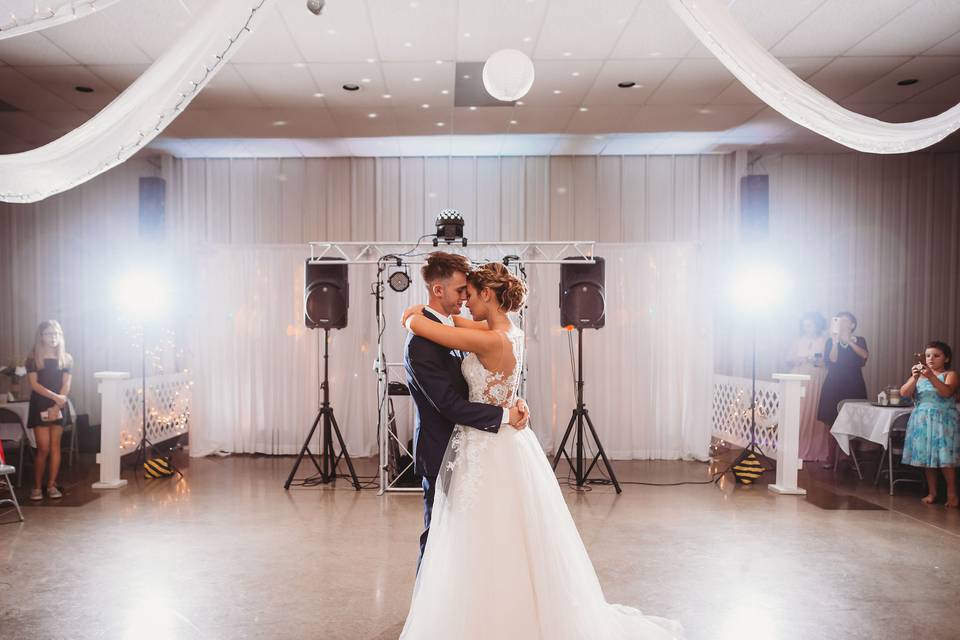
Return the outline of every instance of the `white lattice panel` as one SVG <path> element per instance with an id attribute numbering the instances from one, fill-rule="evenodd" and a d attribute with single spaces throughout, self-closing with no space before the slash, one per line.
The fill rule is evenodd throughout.
<path id="1" fill-rule="evenodd" d="M 746 446 L 750 441 L 751 407 L 751 379 L 718 375 L 714 375 L 712 410 L 712 423 L 714 436 L 724 441 L 740 446 Z M 756 388 L 757 400 L 756 421 L 757 425 L 756 442 L 766 454 L 770 455 L 776 452 L 778 436 L 777 431 L 780 409 L 779 383 L 758 380 Z"/>
<path id="2" fill-rule="evenodd" d="M 154 445 L 187 432 L 189 427 L 192 382 L 187 372 L 147 377 L 146 382 L 147 437 Z M 133 450 L 141 439 L 143 420 L 142 386 L 140 377 L 123 381 L 121 388 L 121 419 L 120 446 L 122 450 Z"/>

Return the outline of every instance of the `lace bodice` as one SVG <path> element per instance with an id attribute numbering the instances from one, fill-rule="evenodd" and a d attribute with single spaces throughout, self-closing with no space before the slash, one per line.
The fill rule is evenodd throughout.
<path id="1" fill-rule="evenodd" d="M 506 336 L 511 344 L 515 363 L 513 369 L 508 375 L 504 372 L 492 372 L 486 369 L 474 353 L 467 354 L 462 363 L 462 372 L 469 386 L 469 400 L 473 402 L 480 402 L 505 407 L 511 406 L 515 401 L 522 368 L 523 342 L 524 333 L 517 327 L 512 325 Z"/>

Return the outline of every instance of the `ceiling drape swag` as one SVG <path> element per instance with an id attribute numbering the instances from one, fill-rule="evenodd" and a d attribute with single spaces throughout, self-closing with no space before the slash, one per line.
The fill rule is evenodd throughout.
<path id="1" fill-rule="evenodd" d="M 796 123 L 848 147 L 862 152 L 884 154 L 906 153 L 923 149 L 934 144 L 960 128 L 960 104 L 936 116 L 906 123 L 889 123 L 859 114 L 844 108 L 799 78 L 764 48 L 734 20 L 726 8 L 715 0 L 670 0 L 672 8 L 706 48 L 713 53 L 736 78 L 765 103 Z"/>
<path id="2" fill-rule="evenodd" d="M 116 3 L 121 0 L 77 0 L 39 3 L 34 0 L 7 0 L 1 8 L 7 10 L 0 18 L 0 40 L 35 32 L 70 22 L 85 17 Z"/>
<path id="3" fill-rule="evenodd" d="M 30 151 L 0 156 L 0 200 L 11 202 L 33 202 L 67 190 L 125 161 L 161 133 L 186 107 L 236 51 L 265 15 L 275 0 L 219 0 L 204 11 L 193 25 L 124 92 L 84 124 L 54 141 Z"/>

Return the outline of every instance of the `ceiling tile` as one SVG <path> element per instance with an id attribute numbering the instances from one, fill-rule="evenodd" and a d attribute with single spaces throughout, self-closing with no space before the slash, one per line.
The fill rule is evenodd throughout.
<path id="1" fill-rule="evenodd" d="M 316 17 L 308 11 L 302 2 L 285 2 L 277 5 L 289 32 L 306 61 L 323 63 L 340 62 L 362 62 L 369 58 L 375 58 L 379 56 L 365 1 L 338 1 L 327 3 L 322 14 Z"/>
<path id="2" fill-rule="evenodd" d="M 872 0 L 868 2 L 859 2 L 847 0 L 827 0 L 806 19 L 772 48 L 772 52 L 778 57 L 839 56 L 869 36 L 917 0 Z"/>
<path id="3" fill-rule="evenodd" d="M 668 76 L 677 65 L 679 61 L 675 59 L 652 59 L 648 60 L 607 60 L 597 75 L 594 83 L 583 102 L 587 106 L 614 105 L 639 105 L 645 103 L 657 88 Z M 626 89 L 618 87 L 619 82 L 630 81 L 637 83 L 634 87 Z"/>
<path id="4" fill-rule="evenodd" d="M 648 105 L 638 109 L 636 115 L 623 131 L 630 132 L 649 132 L 682 131 L 686 129 L 688 123 L 698 115 L 694 106 L 668 105 Z"/>
<path id="5" fill-rule="evenodd" d="M 304 57 L 298 49 L 292 36 L 276 4 L 259 24 L 252 34 L 244 40 L 239 48 L 230 59 L 233 63 L 269 64 L 274 63 L 279 64 L 286 63 L 305 62 Z M 297 2 L 303 9 L 308 19 L 313 17 L 306 9 L 303 3 Z"/>
<path id="6" fill-rule="evenodd" d="M 437 65 L 434 60 L 420 62 L 385 62 L 381 65 L 385 83 L 385 91 L 392 95 L 391 102 L 401 106 L 418 106 L 424 103 L 434 106 L 453 106 L 454 95 L 453 90 L 455 83 L 455 64 L 447 62 Z M 442 90 L 448 90 L 449 94 L 442 94 Z"/>
<path id="7" fill-rule="evenodd" d="M 397 135 L 398 129 L 393 107 L 381 107 L 368 111 L 364 111 L 353 108 L 329 108 L 330 115 L 336 125 L 339 136 L 350 137 L 385 136 Z M 376 117 L 369 115 L 374 113 Z"/>
<path id="8" fill-rule="evenodd" d="M 613 106 L 602 105 L 589 107 L 587 111 L 575 111 L 566 129 L 567 134 L 613 133 L 627 130 L 628 125 L 637 115 L 640 107 L 635 105 L 619 105 Z"/>
<path id="9" fill-rule="evenodd" d="M 936 116 L 953 107 L 957 103 L 940 104 L 912 103 L 894 105 L 880 113 L 877 117 L 882 121 L 898 123 L 910 122 L 931 117 Z"/>
<path id="10" fill-rule="evenodd" d="M 58 137 L 55 129 L 29 114 L 18 112 L 0 112 L 0 131 L 12 135 L 26 143 L 32 148 L 45 144 Z"/>
<path id="11" fill-rule="evenodd" d="M 491 54 L 499 49 L 510 48 L 519 50 L 532 57 L 547 9 L 548 3 L 544 0 L 536 2 L 492 2 L 488 0 L 460 0 L 458 5 L 457 48 L 457 61 L 483 61 Z"/>
<path id="12" fill-rule="evenodd" d="M 352 107 L 363 109 L 384 105 L 383 94 L 388 93 L 380 63 L 361 63 L 342 63 L 330 64 L 306 63 L 308 68 L 320 92 L 324 94 L 323 100 L 329 107 Z M 349 83 L 361 87 L 358 91 L 345 91 L 342 86 Z M 364 78 L 371 82 L 363 82 Z"/>
<path id="13" fill-rule="evenodd" d="M 633 14 L 639 0 L 553 0 L 549 5 L 535 49 L 535 60 L 572 58 L 601 60 L 608 57 Z"/>
<path id="14" fill-rule="evenodd" d="M 828 97 L 836 101 L 843 100 L 864 88 L 908 61 L 908 57 L 843 57 L 835 59 L 807 79 L 812 86 Z"/>
<path id="15" fill-rule="evenodd" d="M 196 18 L 189 14 L 179 2 L 158 2 L 154 0 L 126 0 L 110 6 L 103 10 L 103 14 L 112 26 L 115 33 L 121 33 L 152 59 L 156 59 L 173 46 L 178 38 L 193 25 Z"/>
<path id="16" fill-rule="evenodd" d="M 543 107 L 525 106 L 518 109 L 515 119 L 518 123 L 511 126 L 511 133 L 554 133 L 564 131 L 573 114 L 577 109 L 573 107 Z"/>
<path id="17" fill-rule="evenodd" d="M 264 106 L 250 86 L 243 78 L 234 64 L 228 64 L 222 67 L 191 103 L 191 107 L 202 109 L 223 109 L 256 108 Z M 322 98 L 318 104 L 323 104 Z M 308 106 L 315 106 L 314 102 Z"/>
<path id="18" fill-rule="evenodd" d="M 414 2 L 399 0 L 367 0 L 373 31 L 381 59 L 385 61 L 411 61 L 454 60 L 456 53 L 457 2 L 448 0 L 418 0 Z"/>
<path id="19" fill-rule="evenodd" d="M 319 91 L 309 69 L 302 63 L 285 64 L 234 64 L 233 68 L 261 103 L 268 108 L 311 108 L 317 106 L 318 98 L 313 95 Z"/>
<path id="20" fill-rule="evenodd" d="M 509 133 L 515 125 L 511 125 L 511 121 L 519 122 L 519 118 L 525 113 L 522 107 L 477 107 L 476 111 L 465 107 L 457 107 L 452 112 L 452 119 L 450 131 L 455 134 L 492 134 Z"/>
<path id="21" fill-rule="evenodd" d="M 45 65 L 64 65 L 77 64 L 77 60 L 58 47 L 40 33 L 30 33 L 14 37 L 0 40 L 0 59 L 12 66 Z"/>
<path id="22" fill-rule="evenodd" d="M 13 68 L 4 66 L 0 71 L 0 100 L 24 111 L 68 111 L 74 109 L 73 105 L 59 97 Z"/>
<path id="23" fill-rule="evenodd" d="M 583 103 L 594 84 L 602 65 L 601 61 L 538 60 L 536 64 L 535 81 L 530 91 L 521 101 L 531 106 L 578 106 Z"/>
<path id="24" fill-rule="evenodd" d="M 135 65 L 89 65 L 87 68 L 99 78 L 109 85 L 112 89 L 118 93 L 123 91 L 146 71 L 150 65 L 144 64 L 137 64 Z M 221 70 L 218 75 L 223 72 Z"/>
<path id="25" fill-rule="evenodd" d="M 84 65 L 107 64 L 143 64 L 152 62 L 152 58 L 131 40 L 126 30 L 118 29 L 107 16 L 109 9 L 102 12 L 95 12 L 86 16 L 82 20 L 66 23 L 44 31 L 43 35 L 77 62 Z"/>
<path id="26" fill-rule="evenodd" d="M 960 24 L 960 2 L 945 2 L 941 0 L 921 0 L 895 17 L 847 51 L 846 55 L 880 56 L 899 55 L 912 56 L 919 55 L 929 48 L 931 42 L 940 42 L 956 33 Z"/>
<path id="27" fill-rule="evenodd" d="M 705 105 L 722 93 L 733 81 L 733 77 L 719 61 L 707 59 L 685 59 L 679 63 L 648 100 L 648 104 L 676 104 Z"/>
<path id="28" fill-rule="evenodd" d="M 908 102 L 915 103 L 940 104 L 949 104 L 953 105 L 960 104 L 960 74 L 949 79 L 921 92 L 910 98 Z"/>
<path id="29" fill-rule="evenodd" d="M 912 59 L 869 85 L 846 98 L 849 103 L 896 103 L 904 101 L 956 75 L 960 69 L 960 57 L 934 56 L 925 56 Z M 898 80 L 918 78 L 918 83 L 908 86 L 898 86 Z"/>
<path id="30" fill-rule="evenodd" d="M 615 59 L 679 58 L 684 56 L 698 41 L 669 5 L 668 0 L 649 0 L 639 5 L 633 18 L 626 26 L 610 56 Z"/>
<path id="31" fill-rule="evenodd" d="M 925 55 L 960 55 L 960 30 L 957 33 L 931 47 L 931 48 L 925 51 Z"/>
<path id="32" fill-rule="evenodd" d="M 23 67 L 19 69 L 21 73 L 77 108 L 91 110 L 100 110 L 112 101 L 118 94 L 113 88 L 85 67 L 74 65 L 69 66 L 39 67 Z M 79 92 L 74 87 L 83 86 L 93 89 L 92 93 Z"/>

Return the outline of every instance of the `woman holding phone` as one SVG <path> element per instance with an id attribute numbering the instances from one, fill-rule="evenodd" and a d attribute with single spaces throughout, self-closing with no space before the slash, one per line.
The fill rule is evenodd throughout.
<path id="1" fill-rule="evenodd" d="M 837 314 L 831 321 L 830 334 L 824 346 L 824 362 L 828 372 L 822 388 L 817 419 L 832 428 L 838 414 L 838 405 L 841 400 L 867 399 L 866 386 L 862 371 L 869 357 L 866 340 L 862 337 L 855 335 L 858 319 L 850 312 L 844 311 Z M 835 438 L 829 438 L 830 453 L 823 468 L 832 467 L 836 457 L 840 453 Z"/>
<path id="2" fill-rule="evenodd" d="M 26 361 L 27 377 L 32 390 L 29 404 L 28 427 L 33 428 L 36 439 L 37 452 L 34 464 L 35 470 L 35 483 L 30 495 L 31 500 L 38 501 L 43 499 L 42 487 L 45 469 L 49 466 L 49 477 L 47 485 L 47 496 L 57 500 L 63 496 L 56 483 L 60 465 L 61 455 L 60 442 L 64 425 L 69 422 L 67 397 L 70 393 L 72 358 L 66 351 L 62 328 L 56 320 L 48 320 L 40 323 L 36 335 L 33 349 Z"/>

